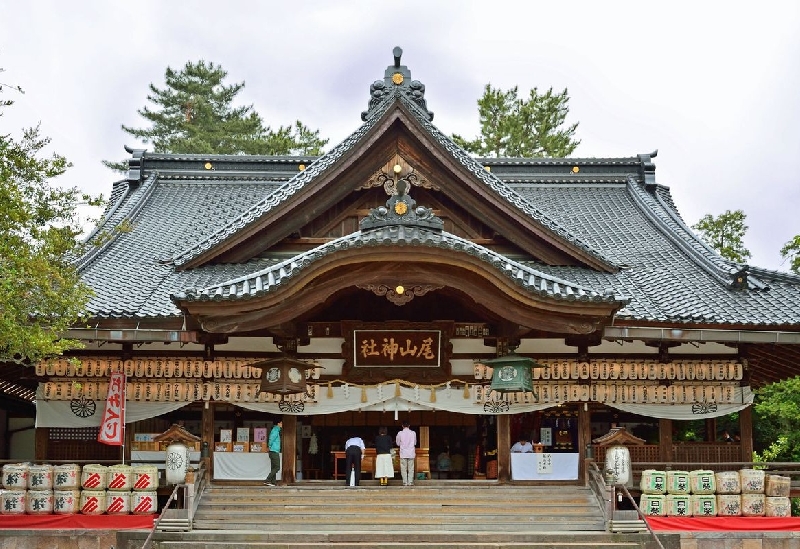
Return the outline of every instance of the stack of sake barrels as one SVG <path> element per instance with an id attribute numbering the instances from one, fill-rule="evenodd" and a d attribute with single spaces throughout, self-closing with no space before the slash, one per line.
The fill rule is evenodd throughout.
<path id="1" fill-rule="evenodd" d="M 640 487 L 641 491 L 640 508 L 646 516 L 691 516 L 691 506 L 689 473 L 684 471 L 663 471 L 650 469 L 642 472 Z"/>
<path id="2" fill-rule="evenodd" d="M 157 512 L 158 471 L 156 465 L 144 465 L 132 467 L 128 465 L 116 465 L 108 467 L 101 465 L 87 465 L 82 468 L 76 464 L 57 465 L 20 463 L 4 465 L 2 469 L 2 489 L 0 493 L 0 513 L 5 514 L 74 514 L 79 513 L 89 515 L 112 514 L 151 514 Z"/>
<path id="3" fill-rule="evenodd" d="M 716 472 L 708 470 L 680 471 L 643 470 L 640 485 L 641 493 L 640 508 L 646 516 L 738 516 L 753 517 L 764 516 L 787 517 L 792 514 L 789 498 L 790 478 L 777 475 L 766 475 L 763 470 L 743 469 L 739 471 Z"/>
<path id="4" fill-rule="evenodd" d="M 80 498 L 80 513 L 90 515 L 107 514 L 111 515 L 136 514 L 151 514 L 157 512 L 158 468 L 154 465 L 140 465 L 132 466 L 123 464 L 110 466 L 94 465 L 86 465 L 83 469 Z"/>

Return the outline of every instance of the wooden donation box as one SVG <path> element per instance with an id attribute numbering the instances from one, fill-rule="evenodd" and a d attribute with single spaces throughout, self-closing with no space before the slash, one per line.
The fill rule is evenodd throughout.
<path id="1" fill-rule="evenodd" d="M 430 476 L 430 461 L 428 448 L 417 448 L 415 459 L 415 473 L 425 473 L 428 479 Z M 345 463 L 346 456 L 344 450 L 336 450 L 331 452 L 334 458 L 334 479 L 346 478 Z M 375 468 L 376 452 L 375 448 L 367 448 L 362 456 L 361 467 L 361 472 L 374 475 Z M 395 450 L 395 456 L 393 460 L 395 473 L 399 474 L 399 459 L 397 450 Z M 340 460 L 342 461 L 340 470 Z"/>

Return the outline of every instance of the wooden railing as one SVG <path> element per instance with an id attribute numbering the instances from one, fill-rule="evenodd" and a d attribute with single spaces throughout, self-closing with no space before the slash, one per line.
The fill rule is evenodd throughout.
<path id="1" fill-rule="evenodd" d="M 631 452 L 631 486 L 638 487 L 640 482 L 642 470 L 656 470 L 665 471 L 674 470 L 679 471 L 710 470 L 715 472 L 730 471 L 737 471 L 741 469 L 763 469 L 768 474 L 786 476 L 791 479 L 790 497 L 800 497 L 800 462 L 759 462 L 730 460 L 724 461 L 702 460 L 689 460 L 661 461 L 657 460 L 645 461 L 636 460 L 636 453 Z M 602 461 L 598 461 L 597 465 L 600 471 L 604 469 Z M 641 448 L 640 446 L 632 446 L 628 449 Z M 708 455 L 701 452 L 700 455 Z"/>
<path id="2" fill-rule="evenodd" d="M 678 443 L 672 445 L 672 452 L 671 461 L 680 462 L 714 463 L 727 462 L 736 462 L 744 460 L 741 454 L 741 445 L 737 443 Z M 662 460 L 659 445 L 651 444 L 633 445 L 627 446 L 633 463 L 642 462 L 657 462 Z M 611 446 L 594 446 L 595 459 L 599 462 L 605 462 L 605 451 Z"/>

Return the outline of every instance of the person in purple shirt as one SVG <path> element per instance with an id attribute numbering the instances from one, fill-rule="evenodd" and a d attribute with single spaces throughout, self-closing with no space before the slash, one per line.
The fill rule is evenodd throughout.
<path id="1" fill-rule="evenodd" d="M 415 460 L 416 433 L 410 429 L 410 425 L 408 421 L 402 422 L 402 430 L 397 434 L 395 442 L 399 448 L 400 466 L 401 477 L 404 486 L 414 486 Z"/>

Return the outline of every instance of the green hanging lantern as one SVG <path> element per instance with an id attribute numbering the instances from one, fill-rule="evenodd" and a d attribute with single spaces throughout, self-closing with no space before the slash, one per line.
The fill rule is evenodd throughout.
<path id="1" fill-rule="evenodd" d="M 493 368 L 493 372 L 491 384 L 491 390 L 501 393 L 516 392 L 531 392 L 533 388 L 532 385 L 532 369 L 543 367 L 532 359 L 515 354 L 513 349 L 509 354 L 481 362 L 485 365 Z"/>

